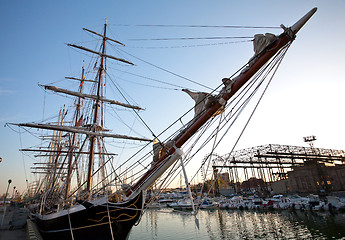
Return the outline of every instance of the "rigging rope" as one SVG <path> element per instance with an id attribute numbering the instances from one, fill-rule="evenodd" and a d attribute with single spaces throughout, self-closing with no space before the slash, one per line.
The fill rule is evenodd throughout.
<path id="1" fill-rule="evenodd" d="M 69 209 L 68 207 L 67 212 L 69 223 L 70 231 L 72 240 L 74 240 L 74 236 L 73 232 L 72 228 L 73 230 L 71 223 Z"/>
<path id="2" fill-rule="evenodd" d="M 179 85 L 178 85 L 162 81 L 162 80 L 155 79 L 150 77 L 148 77 L 141 75 L 133 73 L 126 71 L 121 70 L 113 68 L 110 68 L 119 72 L 120 72 L 134 76 L 142 78 L 148 80 L 164 84 L 182 89 L 187 88 Z M 126 82 L 132 82 L 136 84 L 143 85 L 145 86 L 145 85 L 146 84 L 137 83 L 132 81 L 126 80 Z M 170 88 L 172 90 L 177 90 L 179 89 L 174 89 Z M 124 79 L 117 77 L 119 79 L 124 80 Z M 196 91 L 196 90 L 191 89 L 191 90 Z M 146 85 L 146 86 L 150 86 L 151 85 Z M 168 89 L 170 89 L 169 88 L 165 88 Z M 156 86 L 151 86 L 154 87 Z M 161 87 L 156 87 L 159 88 Z"/>
<path id="3" fill-rule="evenodd" d="M 223 137 L 219 140 L 217 144 L 216 143 L 217 139 L 217 135 L 212 135 L 211 137 L 210 135 L 210 140 L 207 141 L 209 141 L 214 137 L 215 137 L 215 141 L 213 145 L 212 152 L 218 145 L 218 144 Z M 151 132 L 153 135 L 154 136 L 155 136 L 148 126 L 147 126 L 143 120 L 138 114 L 135 110 L 135 112 L 136 114 L 147 127 Z M 152 64 L 149 64 L 175 75 L 180 77 L 182 77 L 171 72 L 158 67 Z M 187 160 L 188 162 L 193 158 L 191 157 L 185 159 Z M 119 91 L 123 97 L 128 102 L 125 96 Z M 219 128 L 221 121 L 222 123 L 222 120 L 221 118 L 218 126 Z M 140 162 L 139 163 L 145 168 L 147 168 Z M 148 158 L 143 158 L 140 160 L 145 160 Z M 119 87 L 115 84 L 114 84 L 117 89 Z M 207 128 L 205 127 L 203 131 L 206 131 Z M 197 84 L 205 87 L 207 87 L 200 84 Z M 142 61 L 144 61 L 138 58 L 136 58 Z M 264 92 L 265 92 L 268 86 L 267 86 Z M 245 127 L 246 127 L 249 121 L 248 121 Z M 198 151 L 202 148 L 200 148 L 196 151 Z M 106 177 L 103 178 L 106 179 L 109 175 Z M 250 120 L 252 116 L 252 114 L 250 118 L 249 120 Z M 92 175 L 96 174 L 97 170 L 96 172 Z M 134 57 L 133 55 L 129 54 L 130 55 Z M 279 62 L 278 67 L 280 63 L 281 62 Z M 243 133 L 242 131 L 241 135 L 242 137 L 242 133 Z M 252 96 L 248 97 L 251 98 Z M 193 148 L 195 145 L 194 143 Z M 103 165 L 106 164 L 105 162 Z M 269 83 L 271 81 L 270 79 Z M 148 145 L 147 143 L 146 147 Z M 107 163 L 109 161 L 108 159 Z M 95 188 L 97 186 L 96 184 Z M 247 103 L 246 101 L 246 103 L 245 106 Z M 110 184 L 105 184 L 108 185 Z M 104 185 L 103 188 L 105 187 Z M 226 119 L 225 117 L 224 119 Z M 148 156 L 147 154 L 146 156 Z M 261 98 L 260 99 L 261 101 Z M 256 111 L 256 108 L 255 109 Z M 243 130 L 244 132 L 244 129 Z M 237 142 L 236 143 L 237 145 Z"/>
<path id="4" fill-rule="evenodd" d="M 28 179 L 27 176 L 26 167 L 24 159 L 24 155 L 22 151 L 21 157 L 22 155 L 22 159 L 24 171 L 25 179 L 26 179 L 27 191 L 29 191 Z M 22 143 L 22 138 L 21 133 L 19 130 L 20 145 L 21 149 L 23 148 Z"/>
<path id="5" fill-rule="evenodd" d="M 134 112 L 134 113 L 140 120 L 145 127 L 149 130 L 153 137 L 157 138 L 157 137 L 152 130 L 146 123 L 143 119 L 139 114 L 138 111 L 133 110 L 133 111 L 130 112 Z M 122 92 L 121 90 L 120 92 L 119 86 L 112 81 L 112 80 L 109 75 L 108 75 L 111 80 L 114 84 L 114 85 L 117 89 L 122 97 L 125 99 L 126 103 L 130 104 L 129 103 L 129 102 Z"/>
<path id="6" fill-rule="evenodd" d="M 251 37 L 243 36 L 237 36 L 235 37 L 189 37 L 171 38 L 160 38 L 142 39 L 130 39 L 128 40 L 135 41 L 160 41 L 177 40 L 212 40 L 229 39 L 251 39 L 254 37 L 250 36 Z"/>
<path id="7" fill-rule="evenodd" d="M 290 46 L 290 44 L 289 44 L 279 52 L 275 58 L 275 63 L 273 63 L 273 65 L 268 71 L 261 82 L 260 85 L 267 76 L 272 70 L 275 66 L 275 69 L 263 92 L 260 97 L 250 116 L 241 132 L 231 150 L 229 155 L 230 155 L 232 151 L 233 151 L 243 134 L 250 121 L 256 110 L 268 88 L 278 68 L 284 57 L 286 52 Z M 218 144 L 223 138 L 228 130 L 223 134 L 223 137 L 219 140 Z M 253 97 L 253 93 L 246 101 L 248 104 L 248 100 Z M 257 91 L 258 87 L 255 89 L 255 93 Z M 227 162 L 224 162 L 224 167 L 226 163 Z M 243 110 L 242 108 L 241 112 Z"/>
<path id="8" fill-rule="evenodd" d="M 111 224 L 111 219 L 109 209 L 109 203 L 108 199 L 109 199 L 108 193 L 108 189 L 106 192 L 106 196 L 107 202 L 106 200 L 107 209 L 107 213 L 109 225 L 111 236 L 112 240 L 114 240 L 114 236 L 113 231 Z"/>
<path id="9" fill-rule="evenodd" d="M 199 47 L 203 47 L 221 45 L 231 44 L 244 43 L 252 42 L 252 40 L 242 40 L 244 41 L 239 41 L 225 42 L 217 43 L 199 44 L 189 45 L 171 46 L 150 46 L 146 47 L 126 46 L 129 48 L 133 48 L 150 49 L 167 49 L 172 48 L 170 49 L 177 48 L 186 48 Z"/>
<path id="10" fill-rule="evenodd" d="M 141 165 L 141 163 L 139 159 L 136 163 Z M 130 168 L 134 167 L 134 164 L 130 167 Z M 187 161 L 190 161 L 191 157 L 190 159 Z M 200 147 L 199 150 L 201 149 Z M 143 160 L 142 158 L 141 160 Z M 205 127 L 205 129 L 206 129 L 206 128 Z M 204 146 L 204 145 L 203 144 L 203 146 Z M 138 152 L 139 152 L 139 151 L 138 150 Z M 195 155 L 195 154 L 194 153 L 194 155 Z M 142 171 L 143 171 L 143 170 L 142 169 Z"/>
<path id="11" fill-rule="evenodd" d="M 175 25 L 155 24 L 141 24 L 137 25 L 123 24 L 108 24 L 113 26 L 134 27 L 169 27 L 188 28 L 227 28 L 246 29 L 280 29 L 280 27 L 278 26 L 255 26 L 227 25 Z"/>
<path id="12" fill-rule="evenodd" d="M 242 110 L 238 111 L 236 111 L 237 113 L 235 118 L 232 123 L 228 128 L 221 138 L 219 139 L 217 143 L 212 149 L 214 150 L 225 136 L 229 129 L 233 124 L 234 121 L 238 118 L 239 114 L 243 111 L 244 107 L 248 104 L 249 100 L 253 97 L 254 93 L 257 92 L 258 88 L 262 83 L 265 79 L 266 77 L 273 68 L 274 67 L 277 67 L 276 68 L 272 76 L 260 98 L 260 99 L 261 100 L 268 87 L 268 86 L 273 78 L 275 73 L 281 62 L 287 50 L 287 48 L 286 48 L 280 51 L 280 53 L 276 55 L 275 59 L 276 59 L 274 64 L 273 62 L 275 61 L 273 60 L 259 73 L 254 77 L 254 81 L 255 79 L 257 80 L 259 75 L 261 75 L 266 68 L 268 72 L 266 74 L 263 78 L 263 79 L 250 95 L 244 102 L 244 104 L 241 104 L 240 108 L 238 108 Z M 211 133 L 209 139 L 210 140 L 205 141 L 200 147 L 198 151 L 203 148 L 207 142 L 209 142 L 213 137 L 218 135 L 214 134 Z M 186 155 L 185 160 L 190 161 L 196 153 L 188 159 Z M 255 112 L 253 112 L 251 116 L 246 125 L 248 125 L 249 122 L 254 113 Z M 260 102 L 259 100 L 254 110 L 254 111 L 258 108 L 257 107 Z M 196 173 L 194 177 L 190 180 L 192 181 L 195 177 L 198 174 Z M 272 66 L 268 69 L 267 66 L 271 65 L 273 64 L 273 66 Z M 224 118 L 224 121 L 228 122 L 227 118 Z M 236 142 L 237 145 L 237 143 L 242 134 L 241 134 Z M 232 111 L 228 113 L 228 114 L 232 114 Z M 221 128 L 225 127 L 225 124 L 221 127 Z M 200 139 L 200 136 L 195 138 Z M 219 130 L 219 125 L 217 126 L 218 130 Z M 213 130 L 217 132 L 217 129 Z M 170 180 L 168 184 L 172 182 Z M 199 167 L 199 169 L 197 172 L 201 169 Z"/>
<path id="13" fill-rule="evenodd" d="M 270 84 L 284 57 L 287 51 L 290 46 L 290 44 L 289 44 L 278 54 L 281 54 L 277 60 L 277 63 L 275 63 L 276 67 L 274 70 L 274 71 L 263 92 L 260 97 L 251 114 L 249 118 L 241 132 L 239 136 L 230 153 L 233 151 L 248 125 L 254 114 L 257 109 L 257 108 L 260 103 Z M 272 70 L 271 68 L 270 72 Z"/>
<path id="14" fill-rule="evenodd" d="M 156 68 L 166 72 L 180 78 L 193 83 L 197 85 L 201 86 L 210 90 L 212 90 L 214 89 L 203 84 L 201 84 L 195 81 L 188 78 L 182 76 L 178 74 L 163 68 L 144 60 L 133 55 L 123 50 L 120 50 L 130 56 L 143 62 Z"/>

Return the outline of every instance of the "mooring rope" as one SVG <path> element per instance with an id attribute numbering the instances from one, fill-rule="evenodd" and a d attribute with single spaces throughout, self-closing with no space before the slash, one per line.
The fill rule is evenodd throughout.
<path id="1" fill-rule="evenodd" d="M 107 203 L 107 212 L 109 225 L 111 234 L 112 240 L 114 240 L 113 229 L 112 231 L 111 221 L 109 209 L 109 205 L 108 202 L 109 204 L 108 197 L 108 191 L 106 191 Z"/>
<path id="2" fill-rule="evenodd" d="M 68 215 L 67 213 L 69 222 L 71 236 L 72 238 L 72 240 L 74 240 L 74 236 L 73 232 L 72 228 L 73 230 L 71 223 L 69 211 L 69 208 L 68 211 Z"/>

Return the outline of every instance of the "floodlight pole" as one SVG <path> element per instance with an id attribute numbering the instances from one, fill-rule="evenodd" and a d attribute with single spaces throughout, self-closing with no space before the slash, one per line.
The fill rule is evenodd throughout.
<path id="1" fill-rule="evenodd" d="M 12 181 L 10 178 L 8 181 L 8 184 L 5 196 L 4 197 L 4 201 L 3 203 L 5 208 L 4 211 L 1 225 L 2 228 L 3 224 L 6 212 L 6 198 L 8 193 L 9 187 Z"/>

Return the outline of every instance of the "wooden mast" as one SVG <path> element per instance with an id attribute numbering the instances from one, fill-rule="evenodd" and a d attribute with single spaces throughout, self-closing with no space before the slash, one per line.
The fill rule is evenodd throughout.
<path id="1" fill-rule="evenodd" d="M 256 58 L 248 70 L 238 76 L 231 84 L 231 88 L 229 90 L 226 85 L 222 94 L 218 95 L 217 100 L 214 105 L 209 108 L 186 129 L 183 134 L 177 136 L 173 141 L 174 146 L 163 152 L 156 163 L 136 182 L 126 194 L 127 196 L 136 195 L 138 191 L 143 190 L 150 185 L 166 170 L 170 167 L 173 162 L 180 158 L 182 154 L 181 147 L 221 108 L 226 105 L 227 101 L 267 62 L 282 48 L 290 42 L 291 42 L 295 39 L 295 35 L 311 17 L 316 12 L 317 8 L 311 10 L 290 28 L 285 28 L 283 25 L 284 32 L 272 43 L 263 50 Z"/>
<path id="2" fill-rule="evenodd" d="M 107 26 L 107 21 L 105 21 L 104 28 L 104 34 L 102 35 L 90 30 L 83 28 L 85 30 L 102 38 L 101 52 L 97 52 L 84 47 L 71 44 L 66 44 L 69 46 L 93 53 L 99 56 L 101 60 L 98 71 L 98 76 L 93 80 L 84 79 L 84 66 L 83 69 L 82 78 L 66 77 L 68 79 L 77 80 L 81 81 L 81 84 L 79 92 L 70 91 L 66 89 L 62 89 L 58 87 L 47 85 L 39 85 L 48 90 L 78 97 L 78 101 L 75 119 L 75 126 L 63 126 L 63 124 L 54 125 L 56 124 L 28 123 L 9 123 L 7 124 L 32 128 L 45 129 L 54 131 L 54 138 L 58 131 L 61 139 L 62 132 L 67 132 L 73 134 L 70 140 L 70 149 L 63 151 L 62 147 L 56 148 L 56 144 L 52 143 L 51 150 L 33 149 L 22 149 L 22 151 L 48 152 L 52 154 L 48 155 L 43 155 L 50 157 L 50 163 L 56 160 L 55 153 L 60 157 L 62 153 L 67 153 L 68 157 L 68 170 L 64 188 L 64 192 L 65 198 L 68 198 L 71 185 L 71 177 L 73 169 L 73 153 L 77 134 L 84 134 L 90 141 L 89 151 L 78 152 L 78 155 L 83 154 L 88 154 L 89 156 L 86 184 L 86 190 L 89 191 L 92 189 L 92 180 L 94 160 L 94 155 L 115 155 L 117 154 L 95 152 L 95 142 L 98 137 L 107 137 L 151 142 L 153 140 L 140 137 L 134 137 L 125 135 L 106 133 L 107 130 L 103 128 L 100 118 L 102 118 L 101 111 L 101 104 L 104 103 L 114 104 L 119 106 L 136 110 L 143 110 L 138 106 L 132 105 L 114 100 L 103 98 L 103 79 L 106 69 L 106 57 L 126 64 L 133 65 L 134 64 L 124 59 L 114 57 L 106 54 L 105 47 L 106 41 L 108 40 L 123 46 L 125 45 L 120 42 L 106 36 Z M 91 129 L 77 126 L 80 116 L 81 99 L 85 98 L 90 99 L 95 102 Z M 85 94 L 82 93 L 82 82 L 91 82 L 96 83 L 97 95 Z M 55 179 L 50 176 L 45 183 L 47 185 Z"/>
<path id="3" fill-rule="evenodd" d="M 94 112 L 93 131 L 98 131 L 96 130 L 98 123 L 100 104 L 100 100 L 102 92 L 101 91 L 102 83 L 102 79 L 104 71 L 105 46 L 106 38 L 106 36 L 107 20 L 104 25 L 104 30 L 102 46 L 102 51 L 100 67 L 99 69 L 97 93 L 97 99 L 94 108 Z M 89 192 L 91 190 L 92 186 L 92 178 L 93 170 L 94 158 L 95 146 L 96 136 L 92 136 L 90 139 L 90 151 L 88 167 L 87 184 L 87 189 L 85 189 Z"/>
<path id="4" fill-rule="evenodd" d="M 72 139 L 70 145 L 71 145 L 70 148 L 68 152 L 68 169 L 66 181 L 65 195 L 65 199 L 69 196 L 69 192 L 71 183 L 71 180 L 73 161 L 74 152 L 76 139 L 76 134 L 78 133 L 73 133 L 72 135 Z M 76 108 L 75 119 L 75 123 L 73 124 L 77 127 L 79 124 L 80 118 L 81 100 L 81 99 L 79 96 Z M 84 77 L 84 66 L 83 64 L 82 71 L 82 76 L 80 82 L 79 92 L 82 93 Z"/>

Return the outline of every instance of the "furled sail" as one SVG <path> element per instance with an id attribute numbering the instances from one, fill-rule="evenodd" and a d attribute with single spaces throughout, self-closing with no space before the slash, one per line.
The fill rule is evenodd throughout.
<path id="1" fill-rule="evenodd" d="M 46 89 L 56 92 L 58 92 L 70 95 L 79 97 L 84 99 L 85 98 L 93 99 L 95 100 L 99 99 L 100 101 L 105 102 L 112 104 L 118 105 L 124 107 L 130 108 L 138 110 L 143 110 L 140 107 L 132 105 L 119 102 L 119 101 L 107 99 L 102 97 L 98 97 L 95 95 L 85 94 L 78 92 L 72 91 L 65 89 L 60 88 L 55 86 L 45 85 L 39 85 L 42 86 Z"/>
<path id="2" fill-rule="evenodd" d="M 70 151 L 62 150 L 56 150 L 40 149 L 19 149 L 19 151 L 28 152 L 33 152 L 50 153 L 70 153 Z M 116 155 L 118 154 L 104 152 L 100 153 L 97 152 L 93 154 L 100 155 L 98 154 L 105 155 Z M 78 154 L 89 154 L 89 152 L 80 152 L 79 150 Z M 45 154 L 44 156 L 46 156 Z"/>
<path id="3" fill-rule="evenodd" d="M 274 42 L 277 38 L 277 36 L 273 34 L 269 33 L 265 33 L 267 34 L 258 34 L 254 35 L 254 38 L 253 43 L 255 55 L 259 54 L 260 53 L 269 45 Z"/>
<path id="4" fill-rule="evenodd" d="M 182 89 L 182 91 L 186 92 L 195 102 L 194 110 L 195 114 L 194 116 L 196 117 L 209 107 L 213 105 L 214 104 L 216 100 L 215 96 L 212 95 L 208 93 L 202 92 L 193 92 L 187 89 Z M 220 109 L 220 111 L 216 112 L 215 116 L 216 115 L 220 114 L 223 110 L 224 109 Z"/>
<path id="5" fill-rule="evenodd" d="M 94 83 L 98 81 L 93 80 L 83 79 L 72 77 L 64 77 L 67 79 L 75 80 L 85 82 L 94 82 Z"/>
<path id="6" fill-rule="evenodd" d="M 126 135 L 112 134 L 100 132 L 96 132 L 85 130 L 79 127 L 66 126 L 56 125 L 47 124 L 27 123 L 12 124 L 12 125 L 16 125 L 19 126 L 36 128 L 43 129 L 54 130 L 68 132 L 85 134 L 91 136 L 109 137 L 114 138 L 119 138 L 124 139 L 135 140 L 151 142 L 152 140 L 150 139 L 135 137 L 128 136 Z"/>
<path id="7" fill-rule="evenodd" d="M 126 45 L 116 40 L 112 39 L 108 37 L 93 31 L 85 28 L 82 29 L 91 33 L 101 37 L 105 39 L 106 40 L 108 40 L 114 42 L 123 46 L 124 46 Z"/>
<path id="8" fill-rule="evenodd" d="M 89 49 L 82 46 L 80 46 L 73 44 L 66 44 L 69 46 L 80 49 L 86 51 L 99 55 L 99 56 L 108 58 L 122 62 L 132 65 L 134 65 L 134 64 L 124 59 L 114 57 L 114 56 L 109 55 L 105 54 Z"/>
<path id="9" fill-rule="evenodd" d="M 223 81 L 223 83 L 231 88 L 231 85 L 228 84 L 231 84 L 238 79 L 241 75 L 242 74 L 249 70 L 254 64 L 256 60 L 263 51 L 271 44 L 275 42 L 278 38 L 277 36 L 271 33 L 268 33 L 264 34 L 258 34 L 254 35 L 253 44 L 254 55 L 248 62 L 247 66 L 241 71 L 240 75 L 230 81 Z"/>

